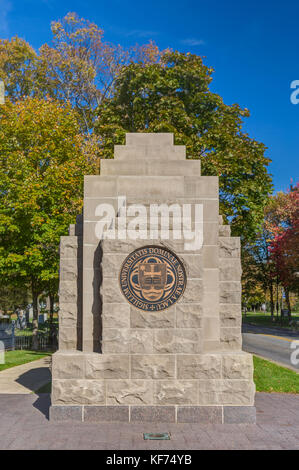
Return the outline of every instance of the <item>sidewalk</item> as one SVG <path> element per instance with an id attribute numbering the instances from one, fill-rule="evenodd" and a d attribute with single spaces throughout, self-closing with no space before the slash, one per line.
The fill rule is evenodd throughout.
<path id="1" fill-rule="evenodd" d="M 51 375 L 49 367 L 51 363 L 51 357 L 44 357 L 44 358 L 24 364 L 10 368 L 0 372 L 0 394 L 30 394 L 36 391 L 51 380 Z"/>
<path id="2" fill-rule="evenodd" d="M 150 423 L 131 424 L 123 423 L 74 423 L 70 422 L 52 423 L 48 421 L 48 413 L 50 402 L 50 394 L 0 395 L 0 449 L 79 449 L 138 450 L 145 449 L 156 450 L 227 449 L 295 449 L 299 450 L 299 395 L 256 393 L 257 424 L 241 425 L 232 424 L 222 425 L 214 425 Z M 143 441 L 143 432 L 171 432 L 171 441 Z"/>
<path id="3" fill-rule="evenodd" d="M 50 381 L 50 356 L 42 359 L 0 372 L 0 449 L 78 449 L 139 450 L 143 449 L 156 450 L 227 449 L 299 449 L 299 395 L 271 393 L 256 393 L 257 424 L 243 425 L 232 424 L 222 425 L 147 423 L 134 424 L 120 423 L 95 423 L 49 422 L 48 417 L 51 395 L 31 393 Z M 143 432 L 171 432 L 171 441 L 143 441 Z"/>

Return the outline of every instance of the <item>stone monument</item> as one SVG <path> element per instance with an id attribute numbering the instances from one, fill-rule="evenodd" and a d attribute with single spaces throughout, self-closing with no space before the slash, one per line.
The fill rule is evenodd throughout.
<path id="1" fill-rule="evenodd" d="M 219 211 L 218 177 L 201 176 L 200 160 L 187 160 L 185 146 L 173 145 L 173 134 L 132 133 L 126 135 L 126 146 L 115 145 L 114 159 L 101 160 L 101 175 L 85 177 L 83 214 L 77 217 L 77 224 L 69 227 L 69 235 L 61 238 L 60 254 L 59 323 L 59 350 L 53 355 L 51 420 L 142 422 L 254 423 L 255 419 L 253 369 L 252 356 L 241 350 L 241 286 L 240 239 L 230 236 L 230 227 L 223 224 Z"/>

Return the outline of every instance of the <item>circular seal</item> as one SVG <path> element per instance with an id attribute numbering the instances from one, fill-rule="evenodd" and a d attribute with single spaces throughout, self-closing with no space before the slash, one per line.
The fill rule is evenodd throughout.
<path id="1" fill-rule="evenodd" d="M 155 246 L 146 246 L 132 252 L 125 260 L 122 265 L 119 278 L 122 292 L 128 301 L 136 308 L 146 311 L 160 311 L 168 308 L 176 302 L 184 292 L 186 284 L 186 273 L 183 265 L 176 255 L 163 247 Z"/>

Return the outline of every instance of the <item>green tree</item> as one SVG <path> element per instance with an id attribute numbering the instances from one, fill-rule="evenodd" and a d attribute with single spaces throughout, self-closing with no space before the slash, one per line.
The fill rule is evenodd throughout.
<path id="1" fill-rule="evenodd" d="M 15 101 L 24 96 L 30 96 L 33 94 L 40 94 L 40 90 L 38 89 L 37 74 L 37 70 L 39 66 L 39 62 L 38 57 L 34 49 L 23 39 L 17 37 L 17 36 L 10 39 L 0 39 L 0 79 L 4 80 L 6 93 L 10 100 Z"/>
<path id="2" fill-rule="evenodd" d="M 200 158 L 202 162 L 202 170 L 204 175 L 220 175 L 220 195 L 221 211 L 231 223 L 234 233 L 251 239 L 263 218 L 263 209 L 272 188 L 270 176 L 267 171 L 269 160 L 264 156 L 265 146 L 251 138 L 242 130 L 243 119 L 249 116 L 249 112 L 236 104 L 229 106 L 224 104 L 220 96 L 211 92 L 209 88 L 212 78 L 212 69 L 204 65 L 200 56 L 175 52 L 167 52 L 162 55 L 161 63 L 151 64 L 132 64 L 124 67 L 116 80 L 114 95 L 99 106 L 96 130 L 101 140 L 101 153 L 103 157 L 113 157 L 113 144 L 123 144 L 125 132 L 174 132 L 175 143 L 186 145 L 188 158 Z"/>
<path id="3" fill-rule="evenodd" d="M 66 235 L 69 224 L 73 223 L 82 206 L 83 184 L 83 175 L 96 172 L 97 164 L 93 146 L 80 134 L 77 116 L 69 104 L 64 104 L 51 100 L 41 100 L 37 98 L 28 98 L 14 103 L 8 102 L 0 108 L 0 268 L 1 284 L 28 285 L 32 293 L 34 316 L 34 346 L 37 346 L 37 308 L 38 296 L 43 292 L 54 293 L 58 286 L 59 248 L 60 235 Z"/>

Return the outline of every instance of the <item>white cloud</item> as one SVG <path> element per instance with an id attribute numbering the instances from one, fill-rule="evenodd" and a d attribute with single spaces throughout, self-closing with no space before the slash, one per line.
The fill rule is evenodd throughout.
<path id="1" fill-rule="evenodd" d="M 194 46 L 205 45 L 205 41 L 200 39 L 192 38 L 189 38 L 185 39 L 180 41 L 180 42 L 185 45 L 190 46 Z"/>
<path id="2" fill-rule="evenodd" d="M 125 32 L 125 36 L 129 37 L 133 36 L 141 38 L 150 37 L 158 34 L 158 33 L 154 31 L 142 30 L 133 30 L 126 33 Z"/>
<path id="3" fill-rule="evenodd" d="M 12 9 L 12 5 L 10 1 L 6 0 L 0 0 L 0 34 L 7 34 L 8 32 L 8 14 L 11 10 Z"/>

